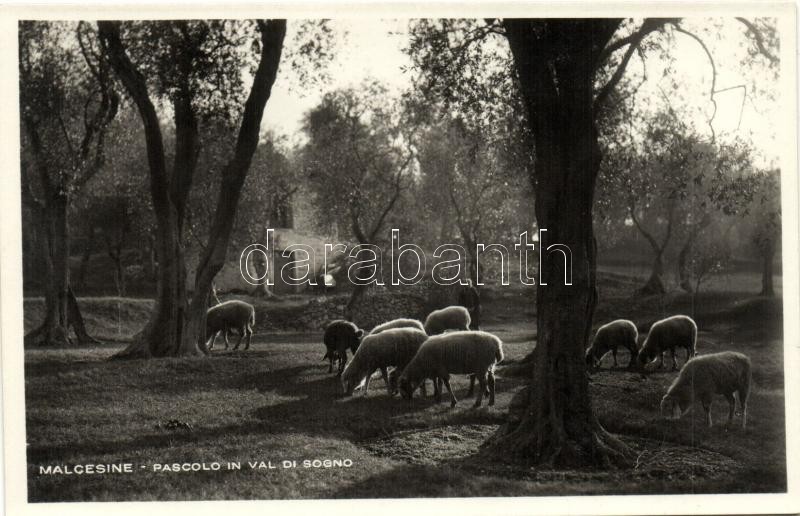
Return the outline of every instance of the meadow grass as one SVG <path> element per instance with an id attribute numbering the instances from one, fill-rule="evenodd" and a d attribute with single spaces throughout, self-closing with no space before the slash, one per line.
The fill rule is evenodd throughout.
<path id="1" fill-rule="evenodd" d="M 472 409 L 472 399 L 461 399 L 457 407 L 417 397 L 410 403 L 388 395 L 380 377 L 373 380 L 368 396 L 343 397 L 337 377 L 327 372 L 321 333 L 257 333 L 249 352 L 215 350 L 212 357 L 121 361 L 107 360 L 124 345 L 117 342 L 90 348 L 25 350 L 29 500 L 34 501 L 68 501 L 330 498 L 356 497 L 465 496 L 667 493 L 780 492 L 786 489 L 782 338 L 779 302 L 713 291 L 698 299 L 703 305 L 694 307 L 700 328 L 699 353 L 729 349 L 743 351 L 753 359 L 754 377 L 747 430 L 723 426 L 728 404 L 719 396 L 712 409 L 716 427 L 705 429 L 700 407 L 677 421 L 664 421 L 657 412 L 660 400 L 676 373 L 664 370 L 646 376 L 610 367 L 610 355 L 590 380 L 593 402 L 602 424 L 631 447 L 637 460 L 632 468 L 617 470 L 544 470 L 485 456 L 479 446 L 501 426 L 512 396 L 523 388 L 525 379 L 503 373 L 531 350 L 536 336 L 532 303 L 521 303 L 525 295 L 508 291 L 487 292 L 486 327 L 504 340 L 506 360 L 497 370 L 497 405 Z M 605 282 L 595 323 L 623 314 L 646 326 L 664 313 L 690 310 L 690 297 L 677 295 L 647 300 L 631 296 L 628 282 Z M 41 475 L 39 466 L 111 463 L 134 463 L 135 473 L 120 475 Z M 154 464 L 220 462 L 221 471 L 193 472 L 155 472 Z M 352 467 L 301 467 L 305 459 L 352 460 Z M 459 376 L 454 382 L 457 397 L 463 398 L 469 381 Z M 249 469 L 248 461 L 271 461 L 276 469 Z M 226 470 L 228 462 L 241 462 L 242 470 Z M 297 461 L 299 467 L 281 468 L 283 460 Z M 623 351 L 619 364 L 628 363 Z M 125 331 L 135 331 L 128 321 Z"/>

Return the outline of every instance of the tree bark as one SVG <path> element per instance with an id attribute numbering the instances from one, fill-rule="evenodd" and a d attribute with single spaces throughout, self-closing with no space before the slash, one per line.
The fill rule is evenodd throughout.
<path id="1" fill-rule="evenodd" d="M 264 110 L 276 78 L 282 52 L 286 28 L 286 20 L 259 21 L 259 29 L 261 33 L 261 55 L 249 96 L 246 101 L 233 157 L 223 170 L 222 179 L 214 220 L 205 254 L 201 259 L 196 276 L 194 296 L 190 305 L 179 350 L 180 355 L 203 353 L 208 354 L 206 347 L 205 322 L 209 296 L 214 278 L 224 264 L 239 201 L 252 159 L 258 144 L 259 132 Z"/>
<path id="2" fill-rule="evenodd" d="M 183 318 L 186 311 L 186 278 L 183 245 L 180 239 L 180 233 L 178 211 L 171 198 L 170 180 L 167 173 L 164 146 L 159 120 L 153 103 L 149 95 L 146 79 L 130 60 L 122 43 L 118 22 L 98 22 L 98 28 L 104 51 L 113 69 L 137 106 L 144 128 L 150 176 L 150 188 L 156 220 L 156 253 L 159 264 L 157 278 L 156 304 L 150 320 L 143 331 L 127 348 L 118 354 L 118 358 L 140 358 L 177 355 L 183 327 Z"/>
<path id="3" fill-rule="evenodd" d="M 593 105 L 593 81 L 597 55 L 611 37 L 619 21 L 590 20 L 546 23 L 529 20 L 504 20 L 505 26 L 528 112 L 528 121 L 535 139 L 536 155 L 533 182 L 538 226 L 548 230 L 545 245 L 559 243 L 569 246 L 573 258 L 572 285 L 563 285 L 563 261 L 544 255 L 540 265 L 546 284 L 537 287 L 537 342 L 530 384 L 512 403 L 508 419 L 489 444 L 489 450 L 509 456 L 524 457 L 529 463 L 553 466 L 602 465 L 625 460 L 626 447 L 602 428 L 592 409 L 584 358 L 596 302 L 596 247 L 592 227 L 592 209 L 595 182 L 602 156 L 598 144 Z M 548 63 L 561 67 L 557 82 L 551 75 L 553 68 Z M 556 55 L 568 55 L 569 63 L 560 62 Z"/>
<path id="4" fill-rule="evenodd" d="M 190 92 L 183 90 L 176 104 L 176 138 L 179 134 L 181 141 L 176 143 L 176 161 L 171 179 L 167 174 L 163 140 L 156 111 L 148 92 L 146 80 L 129 58 L 120 37 L 119 25 L 115 22 L 97 22 L 104 50 L 113 68 L 136 104 L 144 125 L 151 182 L 151 194 L 157 222 L 157 254 L 159 263 L 156 307 L 146 328 L 130 346 L 119 354 L 120 358 L 160 356 L 189 356 L 208 353 L 205 344 L 205 319 L 212 282 L 224 263 L 241 191 L 257 144 L 263 112 L 276 76 L 286 29 L 286 20 L 258 21 L 261 38 L 261 57 L 245 107 L 233 157 L 221 173 L 222 181 L 208 245 L 198 264 L 193 297 L 189 301 L 186 290 L 186 269 L 181 229 L 195 161 L 177 160 L 177 154 L 191 154 L 196 144 L 196 122 L 191 111 Z"/>
<path id="5" fill-rule="evenodd" d="M 45 205 L 33 208 L 34 223 L 39 242 L 43 247 L 45 314 L 42 324 L 23 338 L 26 346 L 52 345 L 61 346 L 74 344 L 69 337 L 70 326 L 74 331 L 79 344 L 95 344 L 99 342 L 88 334 L 79 306 L 70 285 L 69 262 L 69 231 L 67 219 L 68 198 L 63 188 L 58 188 L 51 192 L 51 196 Z"/>

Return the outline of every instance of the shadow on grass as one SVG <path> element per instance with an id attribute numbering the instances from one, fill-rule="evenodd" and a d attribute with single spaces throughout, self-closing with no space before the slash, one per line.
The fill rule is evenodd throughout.
<path id="1" fill-rule="evenodd" d="M 121 455 L 137 452 L 144 448 L 164 448 L 192 444 L 201 446 L 236 436 L 280 434 L 301 434 L 325 437 L 337 437 L 353 441 L 390 434 L 400 429 L 424 427 L 438 421 L 475 422 L 495 421 L 501 414 L 496 408 L 492 413 L 468 410 L 473 400 L 463 399 L 457 408 L 451 410 L 446 402 L 441 403 L 441 413 L 427 411 L 437 403 L 431 398 L 416 398 L 410 403 L 395 396 L 389 397 L 381 379 L 374 380 L 368 396 L 343 397 L 338 377 L 324 373 L 309 374 L 309 370 L 327 370 L 314 365 L 302 365 L 264 371 L 252 371 L 224 380 L 219 377 L 233 372 L 225 368 L 215 368 L 210 360 L 184 360 L 161 363 L 158 368 L 170 370 L 173 374 L 146 375 L 146 383 L 138 387 L 168 395 L 197 388 L 195 382 L 181 381 L 180 376 L 187 373 L 195 379 L 198 371 L 209 367 L 210 382 L 202 386 L 204 390 L 214 390 L 220 387 L 254 391 L 263 396 L 266 403 L 252 411 L 253 420 L 222 426 L 195 426 L 191 429 L 158 430 L 142 435 L 61 445 L 36 445 L 28 448 L 28 461 L 32 464 L 62 461 L 72 457 L 101 456 L 110 453 Z M 84 367 L 93 368 L 99 364 L 72 364 L 69 372 L 81 379 Z M 498 391 L 504 388 L 505 381 L 498 378 Z M 99 366 L 110 367 L 109 362 Z"/>

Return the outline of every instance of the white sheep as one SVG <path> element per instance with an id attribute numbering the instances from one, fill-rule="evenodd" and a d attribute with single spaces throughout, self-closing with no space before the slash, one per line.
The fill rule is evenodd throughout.
<path id="1" fill-rule="evenodd" d="M 666 350 L 671 350 L 673 370 L 678 370 L 675 352 L 677 346 L 686 349 L 687 355 L 687 361 L 696 354 L 697 325 L 690 317 L 683 315 L 676 315 L 656 322 L 652 325 L 639 353 L 638 361 L 642 367 L 660 355 L 660 362 L 659 367 L 663 369 L 664 361 L 663 355 Z"/>
<path id="2" fill-rule="evenodd" d="M 610 351 L 613 356 L 614 367 L 618 367 L 617 356 L 617 348 L 621 345 L 627 349 L 630 353 L 629 368 L 633 365 L 638 352 L 638 331 L 636 325 L 631 321 L 624 319 L 619 319 L 608 323 L 599 327 L 595 335 L 591 345 L 585 352 L 585 358 L 587 367 L 599 367 L 602 358 Z"/>
<path id="3" fill-rule="evenodd" d="M 415 328 L 424 331 L 424 327 L 421 322 L 415 319 L 399 318 L 377 325 L 371 330 L 369 334 L 374 335 L 389 329 L 409 327 L 407 328 Z"/>
<path id="4" fill-rule="evenodd" d="M 712 426 L 710 410 L 714 394 L 722 394 L 729 403 L 728 425 L 732 422 L 736 404 L 734 393 L 737 393 L 742 417 L 742 429 L 746 428 L 747 404 L 751 379 L 751 361 L 745 354 L 727 351 L 695 357 L 687 362 L 661 401 L 661 415 L 667 411 L 673 418 L 677 419 L 690 408 L 695 400 L 699 400 L 704 408 L 708 427 Z"/>
<path id="5" fill-rule="evenodd" d="M 252 333 L 252 328 L 255 323 L 255 308 L 247 302 L 239 300 L 230 300 L 207 309 L 206 318 L 206 338 L 211 340 L 208 350 L 213 349 L 215 341 L 220 331 L 224 332 L 225 347 L 226 351 L 229 345 L 228 336 L 229 330 L 234 329 L 238 330 L 240 337 L 233 350 L 238 349 L 244 337 L 248 337 L 244 350 L 249 349 Z"/>
<path id="6" fill-rule="evenodd" d="M 376 335 L 370 335 L 364 338 L 352 359 L 344 370 L 341 379 L 344 393 L 349 396 L 356 387 L 365 382 L 363 395 L 367 394 L 370 378 L 375 370 L 380 370 L 390 395 L 393 393 L 387 374 L 387 367 L 404 368 L 415 355 L 422 344 L 429 337 L 422 331 L 415 328 L 397 328 L 384 331 Z"/>
<path id="7" fill-rule="evenodd" d="M 483 331 L 457 331 L 429 337 L 403 371 L 400 377 L 400 389 L 404 398 L 410 399 L 417 386 L 427 378 L 441 379 L 451 396 L 451 406 L 455 406 L 457 401 L 452 391 L 449 380 L 450 374 L 468 374 L 475 375 L 480 383 L 480 391 L 474 406 L 480 406 L 488 382 L 489 406 L 493 405 L 495 400 L 495 387 L 494 368 L 503 358 L 502 341 L 494 335 Z M 437 400 L 441 394 L 437 388 Z"/>
<path id="8" fill-rule="evenodd" d="M 441 334 L 448 330 L 468 330 L 471 320 L 468 310 L 463 306 L 450 306 L 431 312 L 427 317 L 424 325 L 424 329 L 427 334 L 431 336 Z"/>

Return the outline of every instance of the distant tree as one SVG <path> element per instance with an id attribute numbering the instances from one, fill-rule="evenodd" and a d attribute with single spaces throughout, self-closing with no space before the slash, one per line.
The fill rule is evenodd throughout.
<path id="1" fill-rule="evenodd" d="M 309 141 L 301 152 L 304 174 L 314 199 L 314 205 L 319 219 L 335 226 L 341 236 L 352 238 L 361 245 L 380 245 L 388 241 L 386 237 L 389 218 L 399 206 L 403 195 L 412 185 L 416 153 L 413 144 L 415 127 L 408 124 L 401 111 L 393 107 L 384 88 L 373 81 L 358 89 L 339 90 L 325 95 L 319 105 L 306 114 L 304 126 Z M 354 308 L 367 288 L 356 283 L 345 313 L 352 318 Z"/>
<path id="2" fill-rule="evenodd" d="M 776 252 L 780 244 L 781 232 L 780 171 L 771 171 L 757 175 L 755 194 L 750 212 L 753 220 L 753 227 L 750 238 L 753 246 L 762 263 L 761 295 L 771 297 L 775 296 L 774 283 L 774 262 Z"/>
<path id="3" fill-rule="evenodd" d="M 281 141 L 275 135 L 269 134 L 259 144 L 253 159 L 252 169 L 254 173 L 249 176 L 242 197 L 241 208 L 237 214 L 237 222 L 233 240 L 241 250 L 251 243 L 267 244 L 267 230 L 271 228 L 293 228 L 292 199 L 298 189 L 298 165 L 291 161 Z M 267 273 L 267 265 L 262 254 L 255 252 L 253 263 L 253 277 L 260 277 Z M 272 296 L 268 283 L 264 282 L 254 287 L 252 294 L 256 296 Z"/>
<path id="4" fill-rule="evenodd" d="M 623 220 L 630 221 L 652 248 L 654 259 L 649 280 L 639 291 L 645 294 L 663 294 L 666 290 L 663 278 L 665 271 L 664 257 L 670 245 L 682 236 L 676 266 L 680 286 L 691 293 L 693 289 L 688 278 L 687 258 L 697 238 L 717 218 L 741 212 L 752 195 L 750 186 L 752 169 L 749 147 L 735 142 L 731 144 L 715 144 L 704 139 L 688 125 L 675 118 L 673 112 L 662 112 L 647 121 L 647 129 L 640 139 L 631 139 L 621 144 L 607 142 L 607 150 L 598 183 L 599 211 L 606 214 L 614 213 Z M 626 206 L 625 212 L 618 209 L 619 205 Z"/>
<path id="5" fill-rule="evenodd" d="M 508 138 L 502 127 L 468 127 L 464 120 L 444 117 L 440 122 L 429 127 L 420 137 L 419 152 L 420 173 L 419 196 L 428 200 L 427 205 L 432 214 L 425 220 L 447 219 L 441 222 L 443 228 L 448 227 L 448 221 L 454 225 L 469 257 L 469 276 L 477 283 L 478 269 L 477 245 L 513 240 L 530 225 L 524 216 L 520 217 L 528 189 L 524 181 L 524 171 L 511 155 L 505 152 Z M 439 243 L 450 242 L 450 235 L 442 231 Z"/>
<path id="6" fill-rule="evenodd" d="M 691 288 L 687 289 L 693 296 L 693 306 L 697 306 L 697 298 L 699 294 L 701 285 L 711 277 L 724 271 L 729 265 L 732 258 L 729 236 L 732 225 L 729 221 L 718 222 L 710 226 L 715 231 L 710 231 L 695 240 L 694 244 L 687 253 L 686 262 L 686 272 L 685 281 L 692 281 Z"/>
<path id="7" fill-rule="evenodd" d="M 25 337 L 26 344 L 65 344 L 69 342 L 69 327 L 73 328 L 79 341 L 83 343 L 95 342 L 86 331 L 77 301 L 71 287 L 69 264 L 70 234 L 69 207 L 88 181 L 102 170 L 105 157 L 107 131 L 118 110 L 119 100 L 115 91 L 109 68 L 100 57 L 95 36 L 88 24 L 67 22 L 20 21 L 18 34 L 22 163 L 21 190 L 24 204 L 31 212 L 42 260 L 46 311 L 43 323 Z"/>

